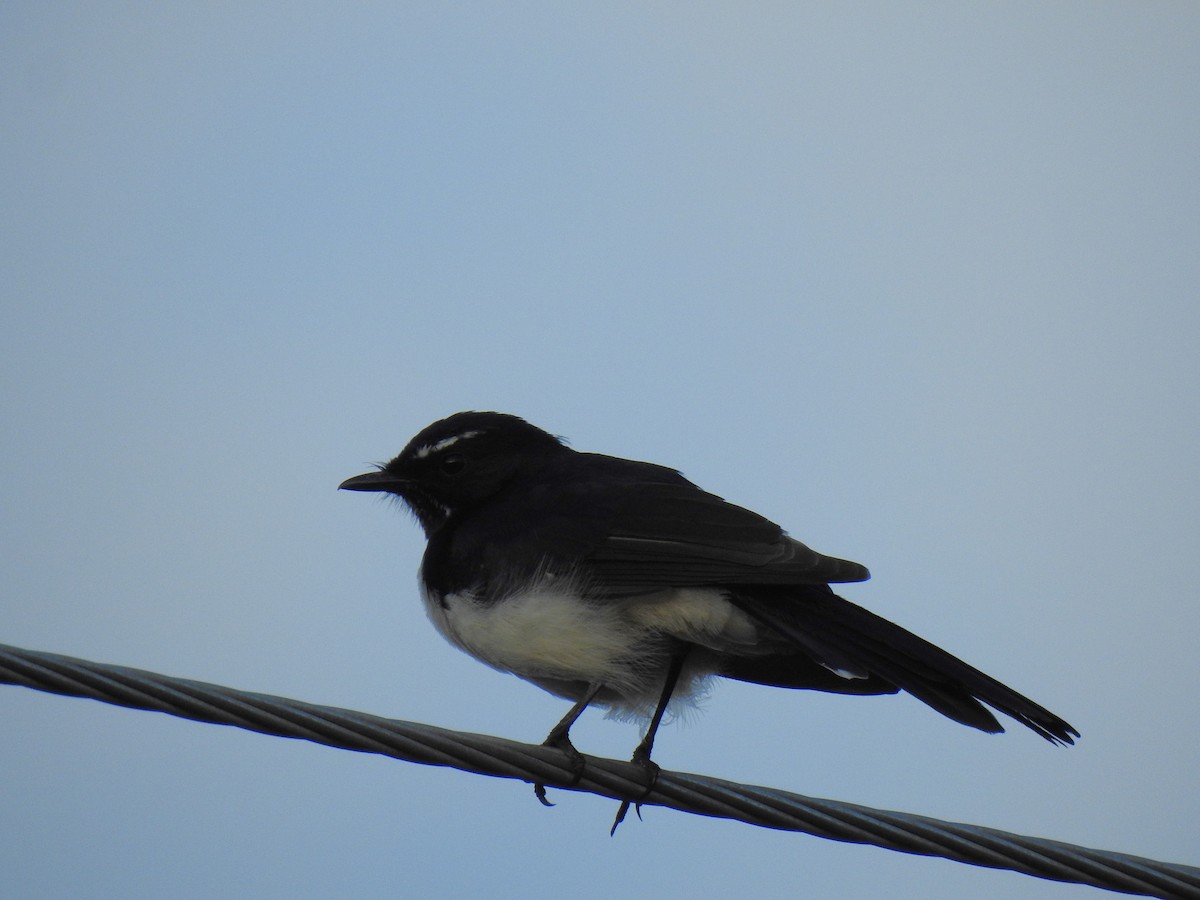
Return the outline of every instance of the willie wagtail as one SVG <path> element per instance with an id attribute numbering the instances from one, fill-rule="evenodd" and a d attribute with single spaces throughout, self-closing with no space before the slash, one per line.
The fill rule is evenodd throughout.
<path id="1" fill-rule="evenodd" d="M 427 613 L 444 638 L 486 664 L 522 677 L 575 704 L 545 740 L 566 752 L 578 774 L 584 763 L 569 741 L 569 727 L 591 703 L 651 720 L 633 759 L 654 773 L 650 757 L 654 736 L 669 701 L 694 697 L 709 675 L 765 685 L 867 695 L 906 691 L 949 718 L 989 733 L 1004 731 L 985 703 L 1055 743 L 1072 744 L 1079 732 L 1053 713 L 925 640 L 833 593 L 828 584 L 866 580 L 870 573 L 858 563 L 822 555 L 790 537 L 774 522 L 702 490 L 671 468 L 570 449 L 561 440 L 515 416 L 491 412 L 462 412 L 429 425 L 379 471 L 352 477 L 339 486 L 347 490 L 387 492 L 401 498 L 422 525 L 428 542 L 419 573 Z"/>

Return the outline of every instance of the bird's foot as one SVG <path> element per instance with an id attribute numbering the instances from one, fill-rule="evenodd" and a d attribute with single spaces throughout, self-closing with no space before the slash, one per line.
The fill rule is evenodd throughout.
<path id="1" fill-rule="evenodd" d="M 563 752 L 567 758 L 567 763 L 572 773 L 572 777 L 568 784 L 573 785 L 577 784 L 582 778 L 586 765 L 584 756 L 574 747 L 565 731 L 560 734 L 555 729 L 543 742 L 543 746 L 555 747 Z M 555 805 L 547 799 L 545 785 L 541 783 L 534 783 L 535 796 L 542 805 L 550 807 Z"/>
<path id="2" fill-rule="evenodd" d="M 630 760 L 641 767 L 647 773 L 647 785 L 637 800 L 623 800 L 610 829 L 610 837 L 614 835 L 618 827 L 625 818 L 631 806 L 641 821 L 641 814 L 640 809 L 643 801 L 653 790 L 657 782 L 660 771 L 660 767 L 650 759 L 650 749 L 639 744 Z"/>

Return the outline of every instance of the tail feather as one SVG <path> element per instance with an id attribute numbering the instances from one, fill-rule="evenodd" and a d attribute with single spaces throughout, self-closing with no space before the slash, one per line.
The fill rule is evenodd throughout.
<path id="1" fill-rule="evenodd" d="M 842 598 L 823 586 L 804 589 L 799 594 L 796 588 L 762 589 L 736 593 L 730 598 L 739 608 L 821 664 L 835 668 L 864 670 L 872 679 L 883 681 L 905 691 L 955 721 L 993 734 L 1005 730 L 983 703 L 1019 721 L 1049 741 L 1069 745 L 1080 734 L 1064 720 L 1005 685 L 918 636 Z"/>

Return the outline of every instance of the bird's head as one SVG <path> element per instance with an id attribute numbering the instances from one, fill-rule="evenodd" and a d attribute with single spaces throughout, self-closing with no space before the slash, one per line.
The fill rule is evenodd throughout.
<path id="1" fill-rule="evenodd" d="M 513 415 L 491 412 L 461 412 L 431 424 L 416 435 L 397 456 L 377 471 L 349 478 L 340 485 L 340 489 L 390 493 L 402 499 L 417 517 L 428 537 L 455 514 L 468 510 L 498 493 L 519 473 L 538 466 L 551 454 L 568 451 L 559 439 Z"/>

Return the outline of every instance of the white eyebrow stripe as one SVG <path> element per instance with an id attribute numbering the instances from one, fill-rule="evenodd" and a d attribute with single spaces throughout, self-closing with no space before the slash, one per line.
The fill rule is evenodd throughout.
<path id="1" fill-rule="evenodd" d="M 417 450 L 415 456 L 421 459 L 428 457 L 431 454 L 438 452 L 451 446 L 459 441 L 477 436 L 483 433 L 481 430 L 472 430 L 445 438 L 431 445 L 423 446 Z"/>

